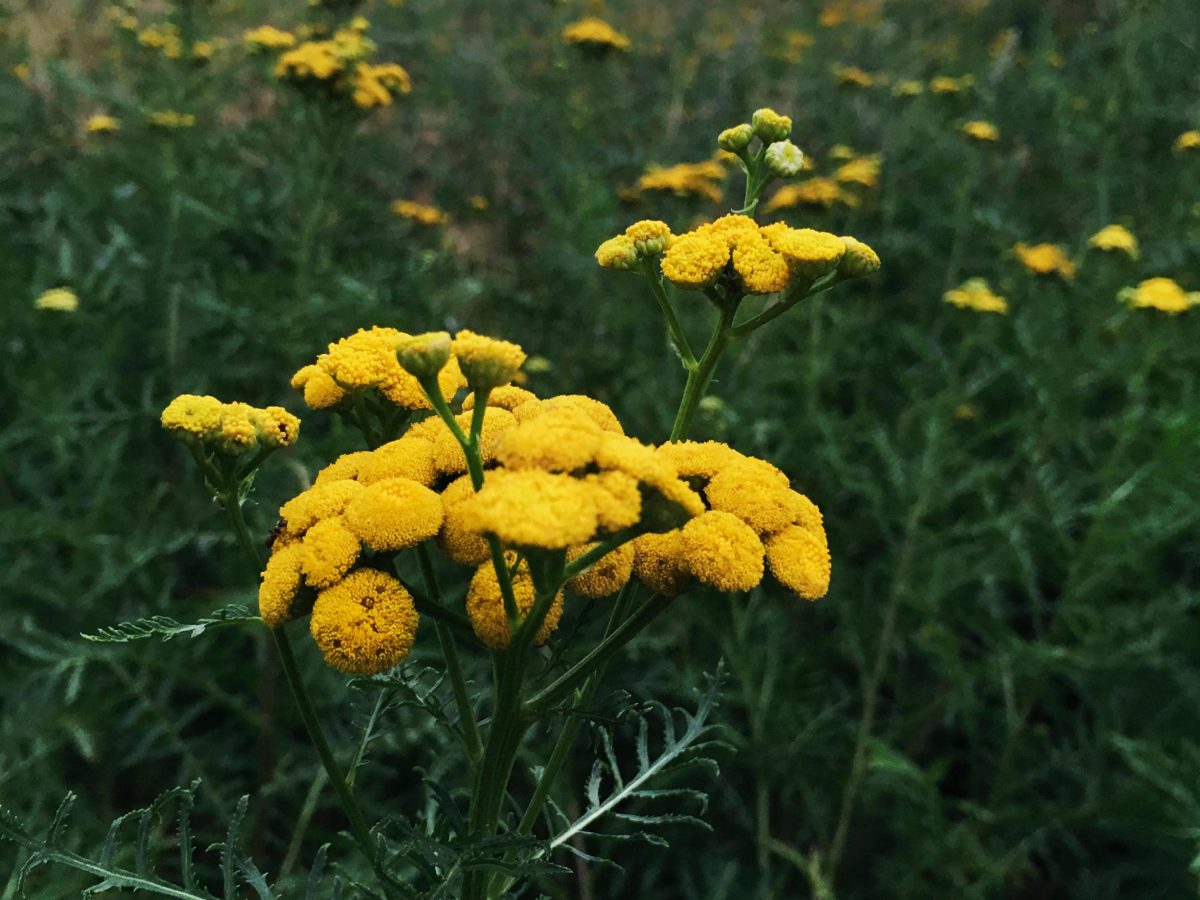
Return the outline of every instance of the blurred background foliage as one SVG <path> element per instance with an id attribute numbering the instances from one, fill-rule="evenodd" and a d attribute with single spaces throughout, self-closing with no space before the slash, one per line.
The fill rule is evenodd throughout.
<path id="1" fill-rule="evenodd" d="M 5 1 L 0 59 L 0 557 L 0 801 L 30 820 L 46 823 L 68 789 L 82 796 L 71 838 L 82 852 L 99 845 L 108 820 L 171 785 L 201 778 L 197 828 L 218 837 L 242 793 L 251 793 L 251 850 L 272 877 L 293 878 L 342 824 L 258 632 L 227 629 L 199 638 L 111 649 L 76 638 L 112 621 L 162 613 L 189 622 L 228 602 L 254 603 L 254 585 L 184 452 L 159 432 L 157 413 L 179 391 L 302 408 L 287 379 L 335 338 L 375 323 L 415 331 L 465 326 L 510 338 L 547 361 L 529 376 L 537 392 L 587 392 L 613 405 L 633 435 L 663 440 L 682 384 L 644 284 L 596 268 L 594 246 L 638 217 L 666 218 L 677 231 L 739 205 L 737 177 L 723 201 L 632 189 L 648 166 L 710 159 L 715 133 L 768 104 L 795 118 L 794 139 L 828 177 L 845 147 L 882 160 L 876 184 L 839 187 L 846 202 L 767 215 L 865 239 L 885 261 L 879 277 L 808 302 L 736 349 L 720 371 L 699 430 L 778 463 L 824 510 L 835 562 L 830 597 L 805 606 L 765 588 L 748 597 L 690 597 L 609 672 L 608 689 L 682 704 L 722 656 L 730 673 L 719 714 L 736 746 L 711 789 L 710 833 L 672 832 L 673 847 L 610 847 L 622 870 L 564 859 L 577 873 L 542 885 L 550 897 L 1177 897 L 1195 894 L 1200 863 L 1200 466 L 1200 311 L 1174 317 L 1118 305 L 1117 289 L 1159 274 L 1200 289 L 1200 154 L 1172 151 L 1177 134 L 1200 125 L 1200 30 L 1192 0 L 715 2 L 379 2 L 362 8 L 381 57 L 407 67 L 414 91 L 390 107 L 355 116 L 275 81 L 272 59 L 245 52 L 243 29 L 345 19 L 303 3 L 143 2 L 118 9 L 89 0 Z M 404 705 L 389 709 L 363 774 L 370 813 L 419 815 L 429 802 L 421 777 L 444 775 L 448 737 Z M 251 518 L 264 535 L 276 507 L 353 438 L 336 420 L 308 413 L 299 445 L 260 477 Z M 368 709 L 309 651 L 303 661 L 333 733 L 351 743 Z M 594 59 L 560 40 L 564 25 L 598 13 L 631 38 L 630 50 Z M 1010 248 L 1043 240 L 1062 245 L 1080 266 L 1073 280 L 1031 276 Z M 984 315 L 941 303 L 942 292 L 977 275 L 1009 299 L 1008 315 Z M 1087 248 L 1087 236 L 1116 221 L 1140 238 L 1139 260 Z M 34 897 L 75 897 L 86 883 L 47 869 L 26 885 Z M 140 28 L 176 24 L 185 51 L 175 60 L 139 40 Z M 403 197 L 444 209 L 445 223 L 423 227 L 389 211 Z M 559 802 L 578 805 L 592 755 L 581 745 Z M 35 309 L 34 298 L 59 285 L 79 294 L 74 314 Z M 16 848 L 0 843 L 0 897 L 14 897 Z M 194 127 L 157 129 L 146 113 L 164 108 L 195 115 Z M 969 118 L 996 123 L 999 142 L 971 142 L 958 128 Z M 96 113 L 119 119 L 115 134 L 87 132 Z M 845 85 L 837 66 L 861 67 L 872 84 Z M 192 59 L 194 42 L 217 40 L 209 60 Z M 960 80 L 945 94 L 929 89 L 938 75 Z M 602 616 L 580 603 L 578 628 Z"/>

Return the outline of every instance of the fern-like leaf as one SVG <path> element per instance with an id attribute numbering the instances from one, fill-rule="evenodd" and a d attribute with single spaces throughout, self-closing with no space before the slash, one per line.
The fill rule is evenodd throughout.
<path id="1" fill-rule="evenodd" d="M 194 623 L 181 623 L 167 616 L 155 616 L 103 627 L 93 634 L 80 634 L 85 640 L 101 643 L 125 643 L 155 638 L 166 641 L 178 636 L 198 637 L 210 628 L 262 622 L 259 617 L 253 615 L 244 607 L 232 605 L 220 609 Z"/>

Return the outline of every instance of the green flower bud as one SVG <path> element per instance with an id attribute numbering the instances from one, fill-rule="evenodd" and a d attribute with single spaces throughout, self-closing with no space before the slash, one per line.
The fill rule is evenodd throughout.
<path id="1" fill-rule="evenodd" d="M 855 238 L 848 236 L 842 236 L 841 240 L 845 245 L 846 249 L 838 268 L 841 273 L 852 278 L 866 277 L 878 271 L 881 266 L 880 258 L 872 248 Z"/>
<path id="2" fill-rule="evenodd" d="M 510 383 L 525 360 L 525 353 L 517 344 L 480 335 L 464 329 L 455 336 L 452 346 L 468 385 L 474 392 L 487 391 Z"/>
<path id="3" fill-rule="evenodd" d="M 769 170 L 779 178 L 794 178 L 803 170 L 804 154 L 798 147 L 788 140 L 773 143 L 766 149 L 765 160 Z"/>
<path id="4" fill-rule="evenodd" d="M 731 153 L 740 154 L 748 146 L 754 135 L 754 130 L 750 124 L 741 124 L 730 128 L 726 129 L 719 134 L 717 142 L 720 149 Z"/>
<path id="5" fill-rule="evenodd" d="M 449 361 L 451 354 L 451 338 L 447 332 L 431 332 L 412 337 L 400 344 L 396 350 L 398 362 L 405 371 L 420 380 L 436 377 Z"/>

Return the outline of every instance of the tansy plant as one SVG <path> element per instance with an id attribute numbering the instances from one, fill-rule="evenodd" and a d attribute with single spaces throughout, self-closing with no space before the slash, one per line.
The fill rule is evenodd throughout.
<path id="1" fill-rule="evenodd" d="M 689 376 L 671 438 L 658 446 L 628 436 L 613 409 L 585 395 L 542 397 L 513 384 L 526 357 L 519 345 L 467 331 L 413 335 L 377 326 L 339 340 L 291 379 L 309 407 L 343 416 L 361 432 L 367 449 L 347 452 L 318 472 L 311 486 L 283 504 L 269 538 L 252 538 L 243 506 L 253 472 L 270 453 L 294 440 L 299 422 L 278 408 L 260 410 L 207 397 L 180 396 L 163 411 L 162 423 L 192 451 L 259 579 L 259 619 L 226 611 L 201 624 L 261 621 L 270 632 L 311 740 L 338 799 L 363 863 L 342 862 L 366 896 L 496 898 L 560 871 L 552 857 L 627 801 L 642 801 L 638 813 L 616 812 L 644 832 L 665 821 L 695 820 L 685 809 L 656 814 L 644 805 L 697 797 L 694 790 L 648 788 L 652 778 L 677 765 L 699 761 L 718 743 L 706 719 L 715 701 L 716 680 L 693 715 L 660 708 L 663 742 L 652 745 L 644 716 L 632 767 L 619 764 L 610 732 L 601 731 L 605 752 L 592 770 L 581 812 L 573 820 L 554 799 L 565 764 L 610 660 L 668 609 L 686 617 L 688 591 L 746 592 L 770 577 L 800 599 L 816 600 L 826 594 L 832 566 L 820 510 L 776 466 L 719 443 L 686 441 L 687 425 L 727 342 L 759 328 L 808 295 L 877 267 L 875 254 L 854 240 L 780 225 L 761 226 L 740 212 L 674 238 L 662 223 L 639 223 L 601 251 L 602 261 L 641 271 L 651 282 Z M 383 692 L 406 683 L 405 659 L 431 629 L 446 705 L 429 704 L 460 747 L 461 793 L 439 788 L 428 801 L 440 814 L 407 822 L 397 809 L 372 826 L 353 775 L 366 741 L 351 762 L 330 744 L 301 676 L 290 636 L 302 621 L 327 665 Z M 735 142 L 752 184 L 745 205 L 751 211 L 790 123 L 762 110 Z M 669 283 L 706 295 L 720 310 L 720 323 L 701 358 L 690 353 L 657 265 Z M 604 603 L 609 621 L 598 641 L 556 640 L 559 622 L 593 603 Z M 126 639 L 195 628 L 159 618 L 110 628 L 100 638 Z M 746 295 L 776 293 L 775 304 L 741 322 L 735 316 Z M 487 669 L 492 677 L 481 693 L 467 676 Z M 449 581 L 466 582 L 462 595 L 441 590 Z M 109 886 L 128 886 L 121 873 L 106 872 Z M 556 732 L 544 749 L 530 735 Z"/>

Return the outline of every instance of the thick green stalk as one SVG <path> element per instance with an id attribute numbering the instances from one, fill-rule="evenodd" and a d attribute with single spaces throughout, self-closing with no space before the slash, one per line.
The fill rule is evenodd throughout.
<path id="1" fill-rule="evenodd" d="M 672 345 L 685 369 L 690 371 L 697 365 L 697 361 L 662 283 L 662 278 L 649 259 L 643 259 L 640 264 L 640 270 L 649 283 L 652 292 L 666 320 Z"/>

